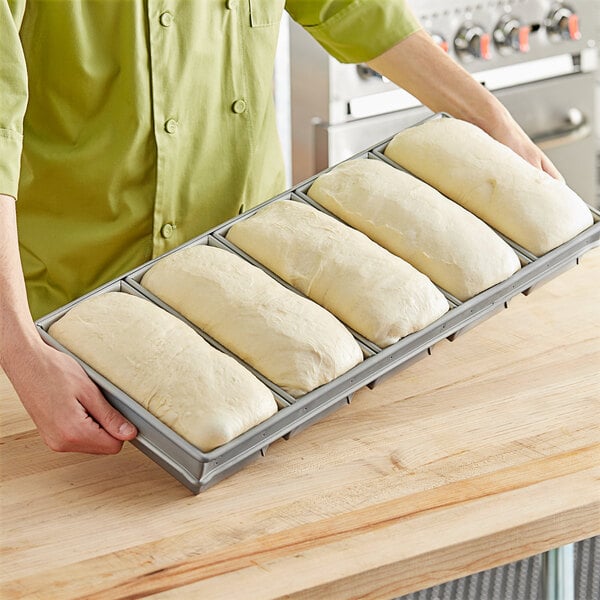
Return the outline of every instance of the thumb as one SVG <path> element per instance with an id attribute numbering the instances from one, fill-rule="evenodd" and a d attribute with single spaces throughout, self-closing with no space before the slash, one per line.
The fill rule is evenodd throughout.
<path id="1" fill-rule="evenodd" d="M 103 396 L 98 388 L 94 386 L 94 390 L 83 399 L 79 399 L 80 403 L 104 430 L 116 439 L 125 441 L 135 438 L 137 434 L 137 429 L 114 408 L 113 408 Z"/>

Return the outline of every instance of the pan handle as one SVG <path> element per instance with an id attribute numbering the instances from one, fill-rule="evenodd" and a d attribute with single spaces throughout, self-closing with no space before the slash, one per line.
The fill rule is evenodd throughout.
<path id="1" fill-rule="evenodd" d="M 559 147 L 573 143 L 589 137 L 592 132 L 592 127 L 587 118 L 578 108 L 569 108 L 565 119 L 566 123 L 564 127 L 543 133 L 532 137 L 532 140 L 543 150 Z"/>

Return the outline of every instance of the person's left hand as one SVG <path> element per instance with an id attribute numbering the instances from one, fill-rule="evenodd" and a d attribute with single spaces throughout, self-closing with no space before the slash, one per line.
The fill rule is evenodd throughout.
<path id="1" fill-rule="evenodd" d="M 528 136 L 507 111 L 500 121 L 485 128 L 487 133 L 510 148 L 531 164 L 547 173 L 556 179 L 565 182 L 564 178 L 552 162 L 545 154 Z"/>

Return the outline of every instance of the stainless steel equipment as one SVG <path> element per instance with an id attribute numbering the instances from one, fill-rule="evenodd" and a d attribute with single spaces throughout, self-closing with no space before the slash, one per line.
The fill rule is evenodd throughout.
<path id="1" fill-rule="evenodd" d="M 596 14 L 600 9 L 598 0 L 571 0 L 564 2 L 549 0 L 409 0 L 421 22 L 437 43 L 503 102 L 528 134 L 540 145 L 563 174 L 571 187 L 588 203 L 596 205 L 594 118 L 594 72 L 597 67 L 597 42 L 594 38 Z M 330 165 L 335 164 L 371 144 L 431 114 L 419 101 L 364 65 L 341 64 L 329 56 L 298 25 L 292 24 L 290 34 L 293 181 L 298 182 Z"/>

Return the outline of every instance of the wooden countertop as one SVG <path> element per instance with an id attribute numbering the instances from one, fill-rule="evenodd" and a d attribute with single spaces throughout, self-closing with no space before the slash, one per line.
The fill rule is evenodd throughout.
<path id="1" fill-rule="evenodd" d="M 1 473 L 2 598 L 85 599 L 142 598 L 248 599 L 293 598 L 389 598 L 518 559 L 600 533 L 600 248 L 583 256 L 582 263 L 528 296 L 515 297 L 509 308 L 452 342 L 444 341 L 435 347 L 432 355 L 372 390 L 360 390 L 351 404 L 290 440 L 273 443 L 265 457 L 196 497 L 129 444 L 115 457 L 55 454 L 45 448 L 5 377 L 0 374 Z"/>

